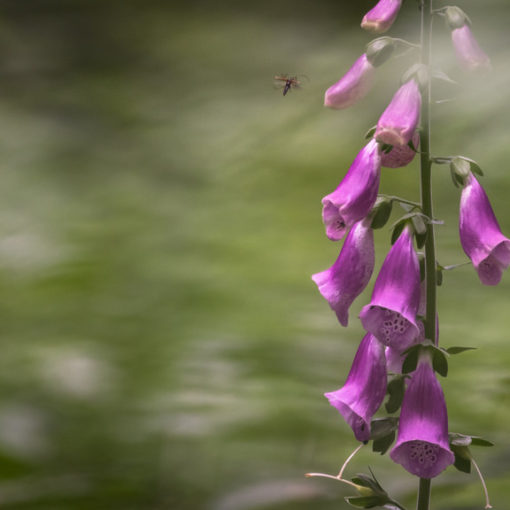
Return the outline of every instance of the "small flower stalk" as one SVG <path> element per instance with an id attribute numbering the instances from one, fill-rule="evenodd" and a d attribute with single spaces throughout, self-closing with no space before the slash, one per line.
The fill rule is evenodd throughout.
<path id="1" fill-rule="evenodd" d="M 375 68 L 367 58 L 367 54 L 362 54 L 355 62 L 349 70 L 339 81 L 326 90 L 324 100 L 324 106 L 335 109 L 344 109 L 349 107 L 356 103 L 366 96 L 371 89 L 373 85 L 375 74 Z"/>
<path id="2" fill-rule="evenodd" d="M 358 222 L 352 227 L 345 241 L 341 251 L 335 263 L 328 269 L 312 276 L 313 281 L 317 284 L 320 292 L 335 312 L 340 323 L 346 327 L 348 323 L 348 316 L 349 308 L 358 295 L 364 290 L 368 283 L 373 271 L 375 259 L 373 231 L 370 227 L 370 222 L 366 219 Z"/>
<path id="3" fill-rule="evenodd" d="M 447 410 L 442 389 L 436 378 L 429 357 L 425 354 L 420 360 L 417 368 L 412 376 L 404 396 L 400 417 L 397 441 L 390 453 L 390 457 L 397 463 L 402 465 L 409 472 L 419 477 L 428 479 L 436 477 L 445 469 L 454 462 L 454 455 L 449 446 Z"/>
<path id="4" fill-rule="evenodd" d="M 419 122 L 421 105 L 421 95 L 418 84 L 414 78 L 402 85 L 395 94 L 390 103 L 379 119 L 374 137 L 378 142 L 394 146 L 400 146 L 407 145 L 414 135 Z"/>
<path id="5" fill-rule="evenodd" d="M 384 344 L 398 351 L 402 351 L 409 347 L 418 336 L 420 332 L 416 317 L 420 300 L 420 272 L 418 258 L 413 246 L 413 237 L 410 227 L 406 227 L 400 235 L 388 254 L 382 266 L 376 281 L 370 303 L 362 309 L 360 316 L 363 327 L 375 336 Z"/>
<path id="6" fill-rule="evenodd" d="M 384 33 L 392 26 L 398 14 L 402 4 L 402 0 L 380 0 L 363 18 L 361 25 L 362 28 L 368 31 L 376 33 Z"/>
<path id="7" fill-rule="evenodd" d="M 478 274 L 480 281 L 485 285 L 497 285 L 501 280 L 503 271 L 510 266 L 510 240 L 503 235 L 488 198 L 484 190 L 475 177 L 471 173 L 461 194 L 459 221 L 460 240 L 465 253 L 471 260 Z"/>
<path id="8" fill-rule="evenodd" d="M 341 240 L 354 223 L 364 218 L 370 211 L 376 201 L 379 187 L 381 163 L 381 156 L 379 144 L 375 140 L 371 140 L 360 152 L 355 159 L 344 178 L 335 191 L 327 195 L 322 199 L 323 209 L 322 215 L 327 237 L 331 240 L 336 241 Z"/>
<path id="9" fill-rule="evenodd" d="M 387 381 L 384 347 L 373 335 L 367 333 L 361 342 L 344 386 L 336 391 L 325 394 L 331 405 L 337 409 L 352 429 L 357 440 L 364 442 L 370 438 L 371 424 L 371 419 L 380 406 L 386 393 Z"/>

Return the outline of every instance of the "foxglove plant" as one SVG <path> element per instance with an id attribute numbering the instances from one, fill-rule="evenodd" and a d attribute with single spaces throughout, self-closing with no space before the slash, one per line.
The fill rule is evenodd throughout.
<path id="1" fill-rule="evenodd" d="M 356 439 L 364 444 L 371 441 L 374 452 L 385 454 L 397 438 L 388 456 L 419 480 L 417 510 L 429 510 L 431 481 L 451 465 L 461 471 L 470 472 L 472 464 L 480 476 L 486 497 L 486 508 L 490 508 L 486 487 L 468 445 L 491 446 L 490 442 L 478 437 L 449 432 L 446 402 L 437 374 L 446 377 L 448 371 L 447 356 L 468 350 L 462 347 L 441 348 L 438 341 L 437 285 L 441 285 L 443 271 L 457 266 L 442 267 L 436 260 L 432 190 L 431 179 L 432 165 L 449 164 L 454 185 L 462 187 L 459 226 L 461 244 L 484 285 L 497 285 L 510 264 L 510 240 L 502 233 L 487 196 L 474 174 L 483 174 L 476 162 L 464 156 L 432 156 L 430 146 L 431 116 L 431 79 L 436 78 L 451 81 L 445 74 L 431 67 L 432 16 L 441 16 L 446 19 L 458 58 L 469 69 L 488 68 L 491 63 L 472 35 L 469 18 L 460 8 L 451 6 L 433 10 L 433 0 L 418 0 L 421 18 L 420 45 L 386 36 L 373 40 L 345 76 L 325 92 L 325 105 L 338 109 L 347 108 L 370 91 L 375 68 L 391 57 L 397 43 L 420 49 L 420 61 L 411 66 L 401 79 L 401 84 L 375 126 L 365 136 L 370 140 L 357 156 L 336 190 L 323 198 L 323 220 L 328 238 L 337 242 L 348 234 L 338 258 L 331 268 L 311 276 L 343 326 L 347 326 L 349 308 L 369 283 L 374 265 L 373 229 L 381 228 L 388 222 L 394 202 L 400 204 L 406 212 L 393 226 L 391 247 L 375 280 L 370 302 L 363 306 L 359 318 L 366 333 L 360 344 L 345 384 L 339 390 L 324 394 L 351 428 Z M 401 168 L 411 163 L 417 153 L 420 161 L 420 203 L 396 196 L 378 195 L 381 167 Z M 373 475 L 359 475 L 350 481 L 343 478 L 343 471 L 361 445 L 345 462 L 338 476 L 310 472 L 307 476 L 323 476 L 341 481 L 357 489 L 362 496 L 346 498 L 347 502 L 359 508 L 379 507 L 406 510 L 390 497 Z M 362 28 L 379 33 L 389 30 L 402 6 L 402 0 L 381 0 L 363 17 Z M 373 417 L 379 412 L 386 393 L 389 397 L 383 408 L 390 414 L 400 412 L 400 416 Z"/>

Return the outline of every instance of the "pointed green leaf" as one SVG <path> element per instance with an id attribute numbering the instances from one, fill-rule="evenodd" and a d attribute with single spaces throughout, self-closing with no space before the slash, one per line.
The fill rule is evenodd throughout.
<path id="1" fill-rule="evenodd" d="M 415 346 L 416 348 L 410 350 L 405 359 L 402 368 L 402 373 L 407 374 L 413 372 L 416 368 L 418 360 L 419 350 L 420 346 Z"/>
<path id="2" fill-rule="evenodd" d="M 469 474 L 471 471 L 471 461 L 467 459 L 465 459 L 455 454 L 454 467 L 460 471 Z"/>
<path id="3" fill-rule="evenodd" d="M 397 223 L 393 228 L 393 230 L 391 238 L 391 242 L 392 246 L 395 243 L 402 232 L 406 224 L 406 221 L 400 221 L 402 222 L 397 222 Z"/>
<path id="4" fill-rule="evenodd" d="M 471 436 L 472 441 L 472 445 L 475 446 L 490 447 L 494 446 L 494 443 L 490 441 L 480 437 L 476 436 Z"/>
<path id="5" fill-rule="evenodd" d="M 400 376 L 393 379 L 389 382 L 387 387 L 387 391 L 389 398 L 385 405 L 386 411 L 391 414 L 397 411 L 400 407 L 402 403 L 403 398 L 405 389 L 405 378 Z"/>
<path id="6" fill-rule="evenodd" d="M 446 351 L 449 354 L 453 355 L 461 353 L 466 351 L 475 350 L 478 348 L 474 347 L 465 347 L 455 346 L 453 347 L 447 348 Z"/>
<path id="7" fill-rule="evenodd" d="M 377 128 L 377 125 L 375 125 L 369 129 L 365 134 L 364 137 L 365 139 L 369 139 L 373 138 L 374 135 Z"/>
<path id="8" fill-rule="evenodd" d="M 389 434 L 394 431 L 398 428 L 398 418 L 392 417 L 386 417 L 382 418 L 376 418 L 371 421 L 371 432 L 370 439 L 375 440 L 383 437 Z"/>
<path id="9" fill-rule="evenodd" d="M 395 431 L 392 432 L 385 436 L 380 438 L 373 441 L 372 448 L 373 452 L 379 453 L 382 455 L 384 455 L 393 443 L 395 439 Z"/>
<path id="10" fill-rule="evenodd" d="M 447 378 L 448 370 L 448 364 L 446 356 L 440 349 L 434 349 L 433 358 L 433 366 L 434 370 L 442 376 Z"/>
<path id="11" fill-rule="evenodd" d="M 358 496 L 356 497 L 344 497 L 345 501 L 350 505 L 357 508 L 373 508 L 384 505 L 386 501 L 385 499 L 379 496 L 375 496 L 363 497 Z"/>
<path id="12" fill-rule="evenodd" d="M 371 223 L 371 229 L 378 229 L 384 227 L 389 219 L 392 211 L 392 201 L 381 197 L 377 199 L 377 200 L 372 211 L 373 211 L 373 215 Z"/>

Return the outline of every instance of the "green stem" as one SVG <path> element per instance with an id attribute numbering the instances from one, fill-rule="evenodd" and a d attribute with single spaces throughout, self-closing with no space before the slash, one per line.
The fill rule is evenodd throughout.
<path id="1" fill-rule="evenodd" d="M 431 480 L 422 478 L 421 477 L 420 481 L 418 497 L 417 510 L 429 510 L 430 491 L 431 485 Z"/>
<path id="2" fill-rule="evenodd" d="M 422 94 L 421 126 L 422 124 L 420 161 L 421 171 L 421 198 L 423 214 L 433 219 L 433 210 L 431 176 L 430 135 L 431 128 L 430 121 L 431 87 L 429 79 Z M 426 303 L 425 337 L 436 344 L 436 291 L 437 287 L 436 276 L 436 264 L 434 230 L 434 224 L 429 222 L 427 226 L 427 233 L 425 245 Z M 420 0 L 421 18 L 421 63 L 430 67 L 431 55 L 432 8 L 432 0 Z M 417 504 L 417 510 L 429 510 L 431 480 L 421 478 L 419 488 Z"/>

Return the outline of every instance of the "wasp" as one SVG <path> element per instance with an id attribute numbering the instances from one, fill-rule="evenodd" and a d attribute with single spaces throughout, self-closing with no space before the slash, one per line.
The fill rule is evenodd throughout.
<path id="1" fill-rule="evenodd" d="M 278 88 L 283 88 L 283 97 L 293 88 L 301 88 L 302 80 L 297 78 L 299 76 L 290 76 L 286 74 L 276 75 L 274 77 L 275 86 Z"/>

